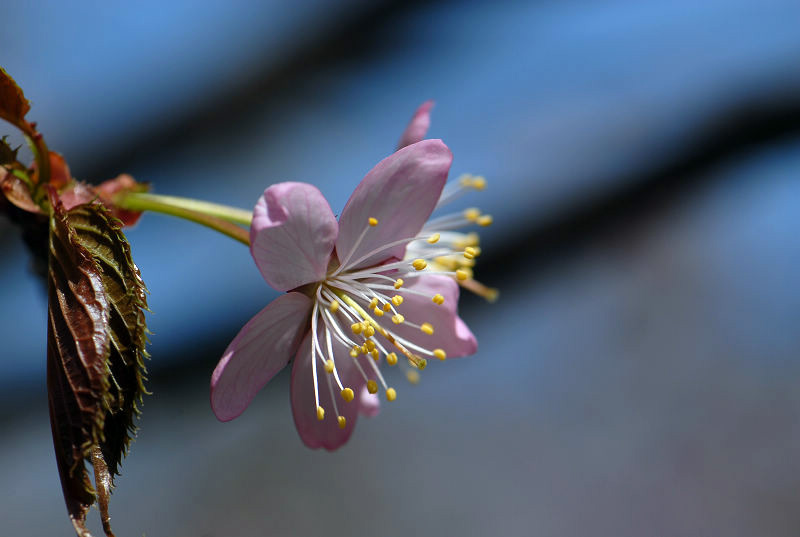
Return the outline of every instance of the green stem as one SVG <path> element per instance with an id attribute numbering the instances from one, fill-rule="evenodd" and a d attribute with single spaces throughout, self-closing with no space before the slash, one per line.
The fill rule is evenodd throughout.
<path id="1" fill-rule="evenodd" d="M 248 231 L 235 224 L 239 223 L 250 226 L 251 215 L 243 210 L 216 204 L 184 198 L 143 193 L 128 192 L 120 195 L 113 200 L 118 208 L 136 211 L 153 211 L 185 219 L 211 228 L 249 246 L 250 242 Z"/>
<path id="2" fill-rule="evenodd" d="M 128 204 L 135 204 L 144 209 L 155 210 L 150 208 L 150 204 L 161 207 L 167 206 L 175 208 L 185 209 L 224 220 L 238 225 L 250 226 L 252 219 L 252 211 L 245 210 L 224 205 L 187 198 L 138 192 L 129 192 L 115 201 L 123 208 L 133 208 L 131 207 L 123 207 L 123 203 Z"/>

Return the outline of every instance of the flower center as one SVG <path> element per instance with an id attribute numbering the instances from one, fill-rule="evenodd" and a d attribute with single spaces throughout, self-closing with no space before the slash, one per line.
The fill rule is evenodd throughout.
<path id="1" fill-rule="evenodd" d="M 383 359 L 390 367 L 401 363 L 409 382 L 416 383 L 429 358 L 446 359 L 446 351 L 429 343 L 437 328 L 426 317 L 429 308 L 444 307 L 444 294 L 425 292 L 405 286 L 407 280 L 430 274 L 439 274 L 453 277 L 462 285 L 469 287 L 475 258 L 480 254 L 476 233 L 467 235 L 449 231 L 468 224 L 489 225 L 492 219 L 474 208 L 461 213 L 430 221 L 417 236 L 400 239 L 383 245 L 354 259 L 359 246 L 370 231 L 380 225 L 378 217 L 370 217 L 351 250 L 341 257 L 341 264 L 330 269 L 325 279 L 316 285 L 311 322 L 312 341 L 311 356 L 317 419 L 324 420 L 326 410 L 320 407 L 318 366 L 326 372 L 323 383 L 330 392 L 339 427 L 346 428 L 346 419 L 339 411 L 334 383 L 346 405 L 355 399 L 354 389 L 344 383 L 340 371 L 355 369 L 370 394 L 378 393 L 380 384 L 388 401 L 396 400 L 396 390 L 388 385 L 379 367 Z M 366 268 L 357 268 L 361 262 L 399 245 L 406 245 L 407 257 L 403 260 Z M 460 180 L 461 188 L 481 189 L 486 180 L 469 176 L 469 181 Z M 442 197 L 458 194 L 458 188 L 449 194 L 446 187 Z M 404 329 L 402 337 L 397 329 L 401 326 L 410 327 L 416 330 Z M 406 296 L 414 306 L 405 307 Z M 488 299 L 493 291 L 484 287 Z M 338 360 L 333 345 L 339 346 Z"/>

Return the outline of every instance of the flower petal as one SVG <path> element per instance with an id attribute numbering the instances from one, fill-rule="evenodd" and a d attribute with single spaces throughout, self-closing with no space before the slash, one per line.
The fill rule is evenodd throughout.
<path id="1" fill-rule="evenodd" d="M 361 396 L 360 413 L 365 416 L 370 417 L 374 417 L 379 413 L 380 407 L 380 400 L 377 394 L 370 394 L 365 384 L 361 389 Z"/>
<path id="2" fill-rule="evenodd" d="M 425 137 L 430 126 L 430 112 L 434 105 L 434 101 L 428 100 L 420 105 L 400 138 L 397 149 L 422 141 Z"/>
<path id="3" fill-rule="evenodd" d="M 332 250 L 338 234 L 338 225 L 328 203 L 317 188 L 306 183 L 286 182 L 268 187 L 255 207 L 250 233 L 252 255 L 262 275 L 269 285 L 280 291 L 288 291 L 304 284 L 320 280 L 325 276 Z"/>
<path id="4" fill-rule="evenodd" d="M 213 372 L 211 382 L 211 404 L 214 414 L 222 421 L 229 421 L 240 415 L 246 408 L 260 389 L 286 365 L 296 350 L 302 336 L 308 327 L 307 321 L 312 303 L 308 297 L 300 293 L 292 292 L 278 297 L 253 317 L 240 331 L 225 351 L 222 358 Z"/>
<path id="5" fill-rule="evenodd" d="M 355 399 L 347 403 L 341 396 L 339 388 L 332 375 L 325 372 L 322 362 L 317 358 L 317 374 L 319 393 L 319 403 L 325 411 L 324 420 L 318 420 L 315 405 L 313 368 L 311 361 L 311 333 L 309 333 L 300 345 L 292 368 L 291 389 L 291 405 L 296 428 L 304 444 L 309 448 L 316 449 L 321 447 L 331 451 L 346 443 L 353 431 L 362 405 L 362 390 L 365 382 L 353 365 L 348 349 L 333 338 L 332 342 L 338 373 L 344 386 L 354 390 Z M 345 428 L 340 428 L 337 420 L 336 407 L 340 415 L 346 418 Z M 324 351 L 326 349 L 324 327 L 320 327 L 320 342 Z M 337 398 L 335 408 L 332 398 Z"/>
<path id="6" fill-rule="evenodd" d="M 429 350 L 439 348 L 444 350 L 448 359 L 474 354 L 477 349 L 477 340 L 467 326 L 457 315 L 457 305 L 459 293 L 459 286 L 451 277 L 439 275 L 426 275 L 407 280 L 407 284 L 397 292 L 405 299 L 398 310 L 407 320 L 419 325 L 427 321 L 435 328 L 432 335 L 424 334 L 420 329 L 405 324 L 395 325 L 385 320 L 387 315 L 381 319 L 382 324 L 399 335 Z M 433 303 L 431 297 L 438 293 L 444 297 L 444 303 L 440 305 Z M 424 296 L 403 291 L 410 290 L 421 292 Z"/>
<path id="7" fill-rule="evenodd" d="M 337 254 L 342 264 L 349 255 L 348 268 L 371 266 L 392 258 L 402 258 L 405 251 L 405 245 L 401 244 L 381 251 L 359 262 L 359 258 L 380 247 L 393 241 L 413 237 L 419 232 L 435 207 L 447 178 L 453 154 L 441 140 L 424 140 L 401 149 L 378 163 L 364 178 L 351 196 L 342 213 L 339 222 L 340 233 L 336 243 Z M 368 225 L 369 217 L 378 219 L 377 227 L 369 227 L 360 243 L 356 246 L 357 241 Z"/>

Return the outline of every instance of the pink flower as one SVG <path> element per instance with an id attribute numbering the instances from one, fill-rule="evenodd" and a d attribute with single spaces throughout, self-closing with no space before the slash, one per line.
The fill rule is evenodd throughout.
<path id="1" fill-rule="evenodd" d="M 471 247 L 457 249 L 425 224 L 442 195 L 452 159 L 450 151 L 441 140 L 424 140 L 405 146 L 376 165 L 359 184 L 337 220 L 323 195 L 312 185 L 290 181 L 268 187 L 256 205 L 250 233 L 252 255 L 267 284 L 285 293 L 256 314 L 231 342 L 214 371 L 211 382 L 211 407 L 220 421 L 232 420 L 243 412 L 260 389 L 294 358 L 291 379 L 291 406 L 298 434 L 308 447 L 335 450 L 349 439 L 359 414 L 374 415 L 378 409 L 379 387 L 391 402 L 398 393 L 386 381 L 379 365 L 406 367 L 411 381 L 432 357 L 442 360 L 475 353 L 477 340 L 457 314 L 458 280 L 469 280 L 469 274 L 461 268 L 432 270 L 436 259 L 477 254 Z M 405 259 L 408 244 L 425 242 L 418 258 Z M 419 129 L 404 139 L 424 136 Z"/>

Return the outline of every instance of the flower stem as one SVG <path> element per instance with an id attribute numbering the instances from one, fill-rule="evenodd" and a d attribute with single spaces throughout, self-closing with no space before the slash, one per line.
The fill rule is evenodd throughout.
<path id="1" fill-rule="evenodd" d="M 128 192 L 116 200 L 117 204 L 124 208 L 138 210 L 153 210 L 150 205 L 162 207 L 166 206 L 184 209 L 214 217 L 233 223 L 247 226 L 251 226 L 252 212 L 242 209 L 214 203 L 187 198 L 139 192 Z M 123 206 L 122 204 L 135 204 L 139 207 Z"/>
<path id="2" fill-rule="evenodd" d="M 249 246 L 250 242 L 249 232 L 235 224 L 250 225 L 252 218 L 251 214 L 244 210 L 213 203 L 179 197 L 133 192 L 126 192 L 115 197 L 114 202 L 119 208 L 136 211 L 149 210 L 185 219 L 211 228 Z"/>

